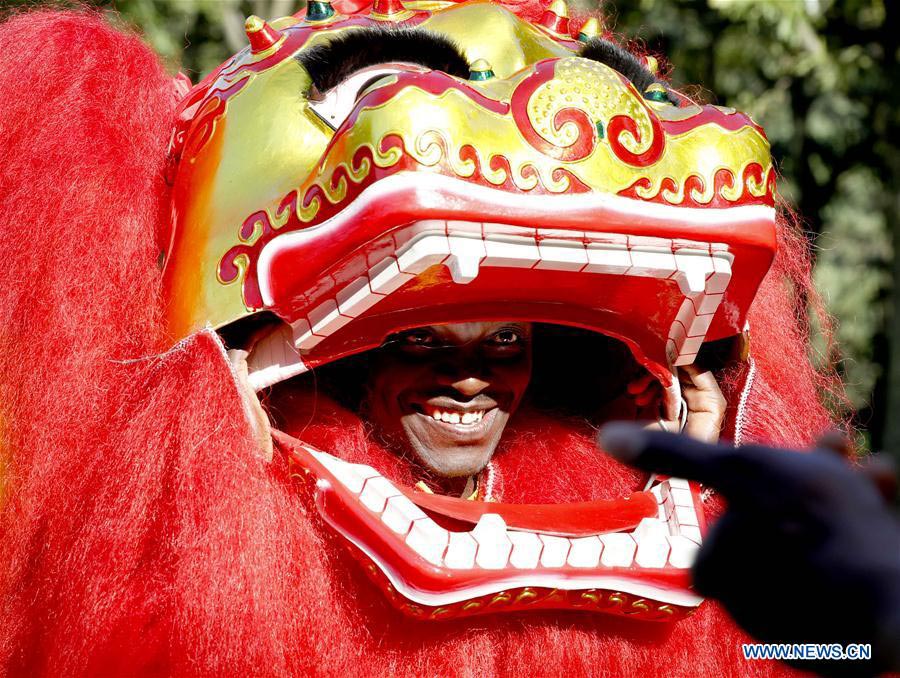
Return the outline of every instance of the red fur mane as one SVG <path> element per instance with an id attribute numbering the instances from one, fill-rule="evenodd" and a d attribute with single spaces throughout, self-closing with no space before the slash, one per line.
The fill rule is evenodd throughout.
<path id="1" fill-rule="evenodd" d="M 309 516 L 281 459 L 269 464 L 257 455 L 221 345 L 211 332 L 200 333 L 170 349 L 164 342 L 157 256 L 169 205 L 163 171 L 174 109 L 171 80 L 153 53 L 135 37 L 111 28 L 95 14 L 35 12 L 12 17 L 0 26 L 0 252 L 0 309 L 3 319 L 0 386 L 0 673 L 7 675 L 203 674 L 222 675 L 325 673 L 509 675 L 556 673 L 625 675 L 656 674 L 662 666 L 672 675 L 772 674 L 784 669 L 764 663 L 746 665 L 738 658 L 740 635 L 714 604 L 673 627 L 639 625 L 579 614 L 500 617 L 426 625 L 406 620 L 389 608 L 338 544 Z M 817 394 L 824 383 L 806 360 L 807 339 L 795 317 L 797 297 L 811 294 L 807 254 L 789 225 L 781 224 L 783 247 L 751 313 L 758 377 L 748 404 L 744 438 L 803 445 L 830 423 Z M 545 418 L 522 428 L 500 457 L 502 493 L 521 487 L 558 501 L 604 483 L 625 488 L 636 479 L 629 472 L 608 466 L 594 449 L 590 432 Z M 320 434 L 365 460 L 383 453 L 365 437 L 359 421 L 336 409 L 320 422 Z M 746 374 L 741 369 L 727 377 L 730 423 Z M 556 479 L 537 481 L 548 460 L 568 470 Z"/>

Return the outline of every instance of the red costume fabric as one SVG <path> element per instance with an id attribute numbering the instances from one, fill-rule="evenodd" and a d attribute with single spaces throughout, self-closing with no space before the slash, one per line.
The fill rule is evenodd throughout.
<path id="1" fill-rule="evenodd" d="M 2 344 L 0 370 L 0 675 L 229 675 L 368 674 L 691 676 L 780 675 L 790 671 L 770 662 L 745 662 L 739 653 L 743 635 L 715 604 L 705 603 L 694 616 L 673 624 L 649 624 L 574 612 L 491 616 L 428 624 L 406 618 L 391 608 L 338 539 L 319 523 L 280 454 L 270 463 L 260 457 L 220 340 L 210 329 L 171 346 L 161 320 L 159 238 L 169 218 L 165 166 L 176 96 L 171 77 L 139 38 L 113 28 L 93 13 L 32 12 L 12 17 L 0 26 L 0 220 Z M 830 384 L 810 367 L 799 301 L 811 295 L 808 257 L 802 236 L 783 222 L 780 253 L 750 312 L 757 373 L 745 412 L 743 439 L 802 446 L 831 424 L 819 396 Z M 597 453 L 589 426 L 536 414 L 517 417 L 497 455 L 498 493 L 508 501 L 568 501 L 635 490 L 638 478 Z M 319 396 L 314 422 L 298 415 L 283 423 L 287 432 L 343 451 L 348 458 L 404 473 L 393 455 L 373 440 L 357 416 Z M 748 373 L 745 363 L 723 376 L 729 405 L 725 435 L 734 435 L 735 410 Z M 772 601 L 772 615 L 789 601 Z"/>

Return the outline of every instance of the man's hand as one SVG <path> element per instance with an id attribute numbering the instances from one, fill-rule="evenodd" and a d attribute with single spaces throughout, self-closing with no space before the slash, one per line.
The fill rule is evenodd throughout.
<path id="1" fill-rule="evenodd" d="M 603 428 L 600 438 L 602 448 L 623 462 L 644 470 L 696 480 L 721 493 L 728 502 L 728 510 L 706 536 L 693 570 L 695 586 L 699 593 L 719 600 L 742 627 L 761 641 L 793 643 L 873 643 L 873 662 L 797 662 L 798 667 L 823 673 L 863 675 L 879 670 L 900 669 L 900 522 L 888 507 L 877 486 L 863 470 L 851 468 L 832 448 L 803 453 L 753 446 L 736 448 L 703 444 L 689 438 L 648 430 L 636 424 L 612 423 Z"/>
<path id="2" fill-rule="evenodd" d="M 718 440 L 723 421 L 727 404 L 713 373 L 709 371 L 704 371 L 693 365 L 679 368 L 678 376 L 681 383 L 681 391 L 688 411 L 683 433 L 703 442 L 714 442 Z M 653 375 L 647 374 L 628 384 L 626 391 L 638 409 L 638 418 L 653 419 L 648 414 L 651 408 L 659 408 L 659 400 L 661 396 L 661 386 Z M 663 427 L 668 431 L 677 432 L 680 428 L 680 421 L 661 419 L 648 425 L 649 429 Z"/>

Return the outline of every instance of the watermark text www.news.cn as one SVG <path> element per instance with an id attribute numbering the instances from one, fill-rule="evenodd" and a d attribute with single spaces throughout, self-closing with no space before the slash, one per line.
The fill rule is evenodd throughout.
<path id="1" fill-rule="evenodd" d="M 825 660 L 871 660 L 871 644 L 848 644 L 844 645 L 836 643 L 826 644 L 805 643 L 801 644 L 775 643 L 750 643 L 741 645 L 745 660 L 791 660 L 795 661 L 810 660 L 820 661 Z"/>

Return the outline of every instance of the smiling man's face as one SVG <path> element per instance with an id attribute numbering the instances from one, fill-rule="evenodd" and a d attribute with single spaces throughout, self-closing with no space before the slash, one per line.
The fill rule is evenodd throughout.
<path id="1" fill-rule="evenodd" d="M 401 333 L 378 352 L 371 369 L 369 404 L 370 418 L 384 436 L 405 443 L 427 468 L 442 477 L 457 477 L 475 474 L 487 464 L 496 448 L 508 420 L 520 402 L 531 376 L 531 324 L 514 322 L 476 322 L 429 326 Z"/>

